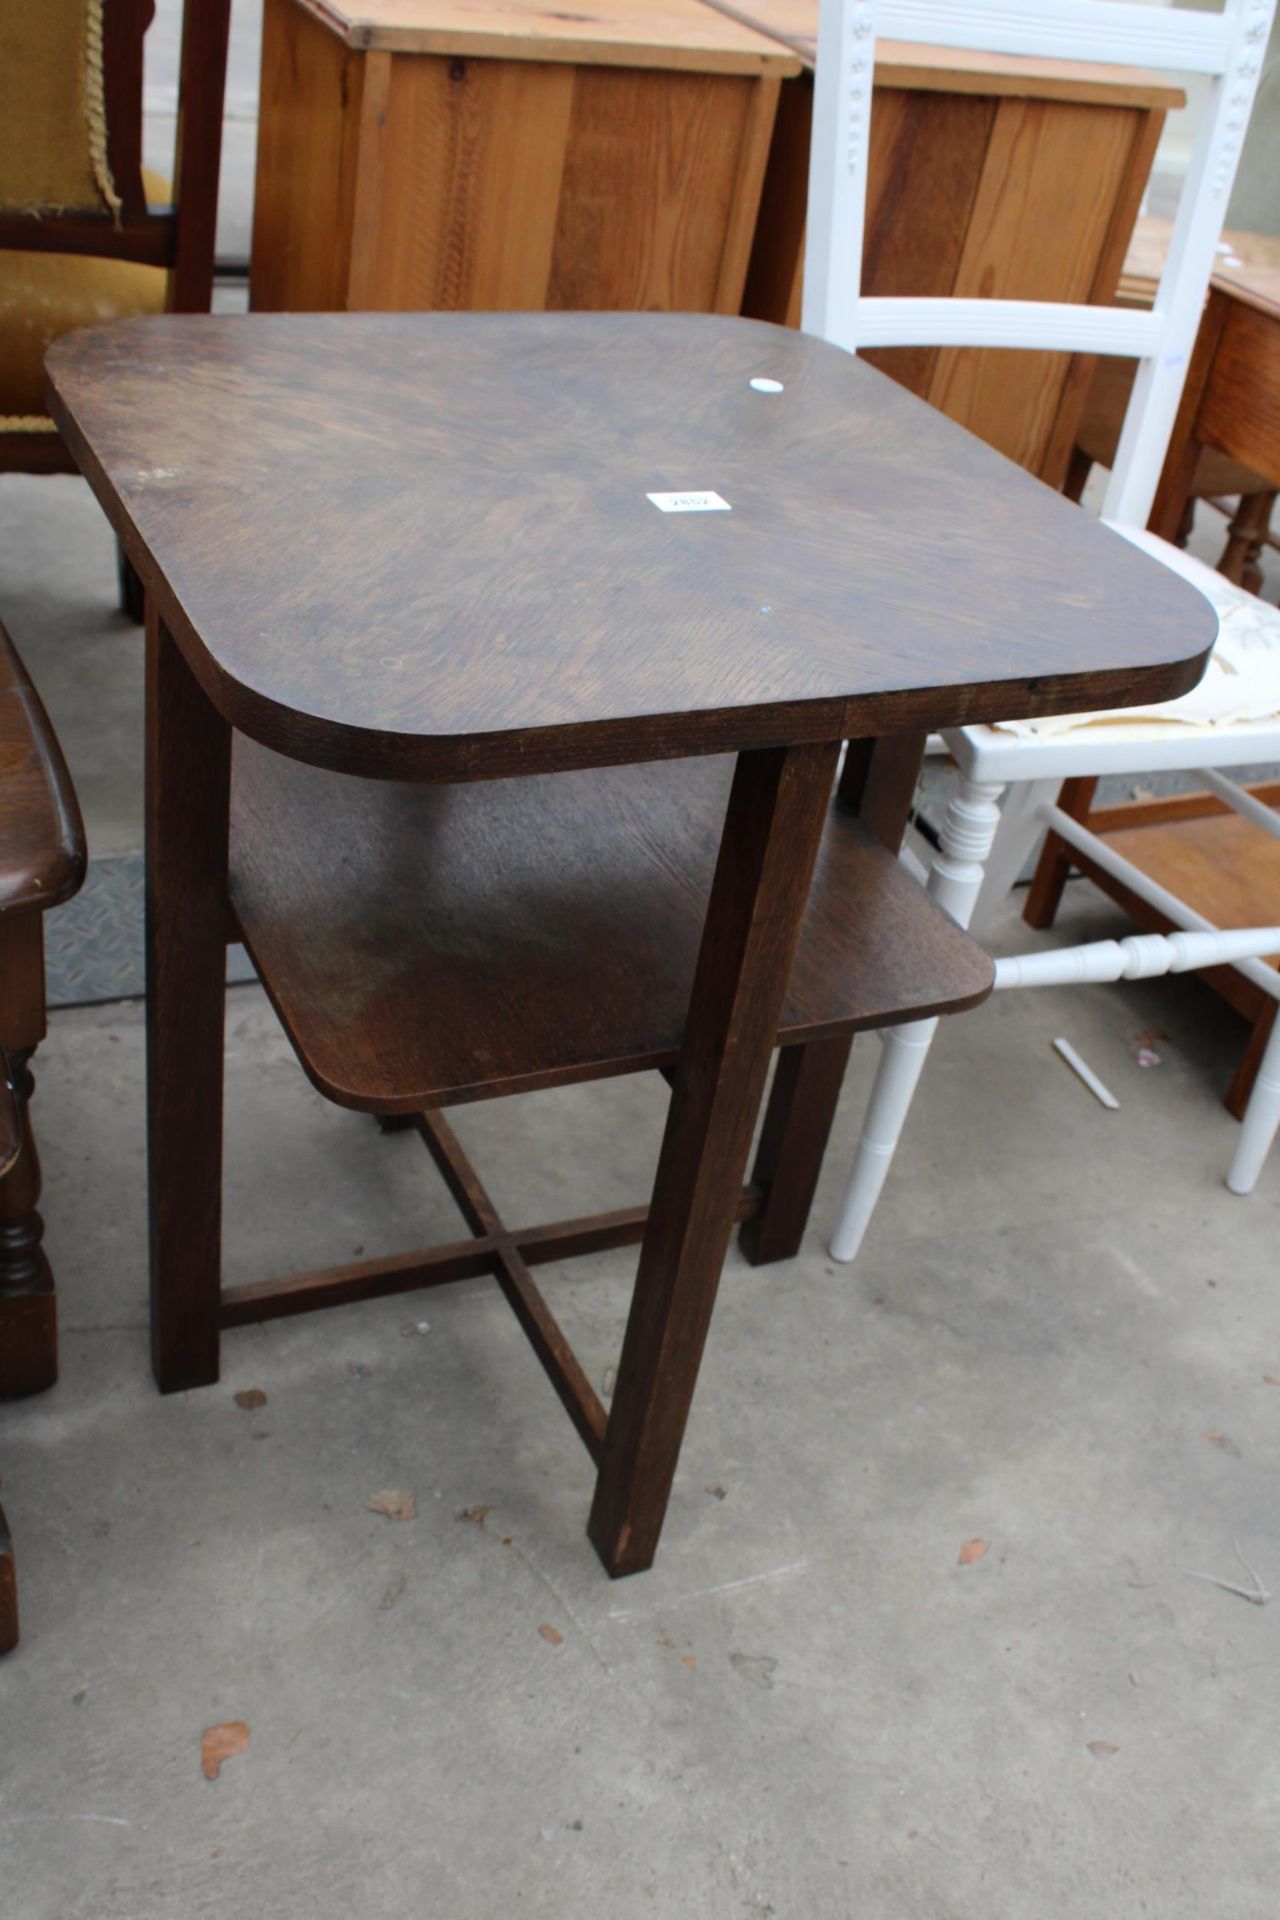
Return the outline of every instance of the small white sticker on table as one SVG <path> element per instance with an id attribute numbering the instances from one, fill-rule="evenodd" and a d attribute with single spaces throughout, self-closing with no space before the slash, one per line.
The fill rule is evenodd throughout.
<path id="1" fill-rule="evenodd" d="M 685 492 L 650 492 L 646 496 L 662 513 L 694 513 L 732 510 L 730 504 L 717 493 L 709 491 L 689 491 Z"/>

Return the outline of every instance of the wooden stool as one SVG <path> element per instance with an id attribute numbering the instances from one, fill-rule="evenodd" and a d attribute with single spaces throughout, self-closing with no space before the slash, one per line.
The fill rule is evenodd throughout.
<path id="1" fill-rule="evenodd" d="M 42 1246 L 43 1225 L 38 1207 L 42 1177 L 29 1117 L 34 1081 L 28 1062 L 46 1031 L 42 932 L 43 912 L 73 896 L 83 880 L 86 854 L 79 809 L 61 751 L 44 709 L 6 632 L 0 625 L 0 1036 L 6 1072 L 0 1098 L 0 1397 L 26 1396 L 54 1385 L 58 1372 L 56 1298 L 53 1277 Z M 18 1629 L 11 1542 L 0 1513 L 0 1653 L 17 1643 Z"/>

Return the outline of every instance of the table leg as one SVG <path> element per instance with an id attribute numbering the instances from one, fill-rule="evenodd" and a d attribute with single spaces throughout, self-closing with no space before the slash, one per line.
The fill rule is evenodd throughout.
<path id="1" fill-rule="evenodd" d="M 852 1047 L 852 1035 L 788 1046 L 780 1050 L 751 1178 L 765 1196 L 759 1213 L 740 1229 L 739 1243 L 751 1265 L 762 1265 L 794 1257 L 801 1245 Z"/>
<path id="2" fill-rule="evenodd" d="M 785 1048 L 780 1052 L 751 1179 L 764 1195 L 761 1211 L 740 1230 L 740 1245 L 749 1262 L 758 1265 L 793 1257 L 802 1243 L 853 1041 L 849 1036 Z M 926 745 L 924 735 L 905 735 L 849 742 L 839 785 L 839 803 L 857 814 L 869 830 L 893 853 L 901 847 Z"/>
<path id="3" fill-rule="evenodd" d="M 147 625 L 146 903 L 148 1135 L 153 1370 L 162 1392 L 214 1382 L 218 1378 L 224 1013 L 227 924 L 227 865 L 231 730 L 201 690 L 169 632 L 149 607 Z"/>
<path id="4" fill-rule="evenodd" d="M 682 1051 L 669 1110 L 588 1530 L 605 1567 L 614 1577 L 648 1568 L 655 1553 L 735 1214 L 746 1160 L 832 789 L 838 742 L 743 753 L 737 763 L 698 960 Z"/>
<path id="5" fill-rule="evenodd" d="M 19 1154 L 0 1180 L 0 1398 L 23 1396 L 49 1389 L 58 1379 L 57 1299 L 53 1277 L 42 1247 L 43 1223 L 40 1213 L 41 1169 L 30 1119 L 34 1084 L 29 1061 L 46 1031 L 42 914 L 36 911 L 6 914 L 0 922 L 0 1035 L 12 1077 L 13 1101 L 10 1118 L 17 1123 Z"/>

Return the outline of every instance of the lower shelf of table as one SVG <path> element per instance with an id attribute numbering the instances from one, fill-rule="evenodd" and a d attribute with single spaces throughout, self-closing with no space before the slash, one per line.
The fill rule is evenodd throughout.
<path id="1" fill-rule="evenodd" d="M 243 938 L 307 1074 L 338 1104 L 377 1112 L 407 1113 L 465 1100 L 673 1065 L 678 1054 L 733 766 L 730 757 L 690 759 L 454 787 L 412 786 L 328 773 L 283 758 L 237 736 L 233 779 L 231 897 Z M 991 991 L 992 964 L 849 813 L 833 803 L 779 1032 L 781 1043 L 821 1038 L 971 1006 Z"/>

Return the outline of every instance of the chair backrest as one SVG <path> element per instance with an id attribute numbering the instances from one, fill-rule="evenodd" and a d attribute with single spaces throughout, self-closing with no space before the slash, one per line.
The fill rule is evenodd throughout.
<path id="1" fill-rule="evenodd" d="M 821 0 L 810 170 L 802 326 L 848 349 L 910 345 L 1013 348 L 1115 355 L 1138 360 L 1139 367 L 1103 509 L 1106 519 L 1142 526 L 1149 516 L 1192 350 L 1278 0 L 1225 0 L 1220 13 L 1206 13 L 1113 0 Z M 1158 69 L 1204 77 L 1199 123 L 1156 299 L 1150 313 L 1116 307 L 1013 300 L 861 297 L 859 287 L 876 37 L 980 52 Z"/>
<path id="2" fill-rule="evenodd" d="M 170 269 L 170 305 L 177 311 L 206 310 L 211 292 L 226 56 L 231 0 L 187 0 L 184 8 L 174 206 L 149 210 L 142 174 L 143 45 L 156 0 L 0 0 L 0 250 L 76 253 L 126 260 Z"/>

